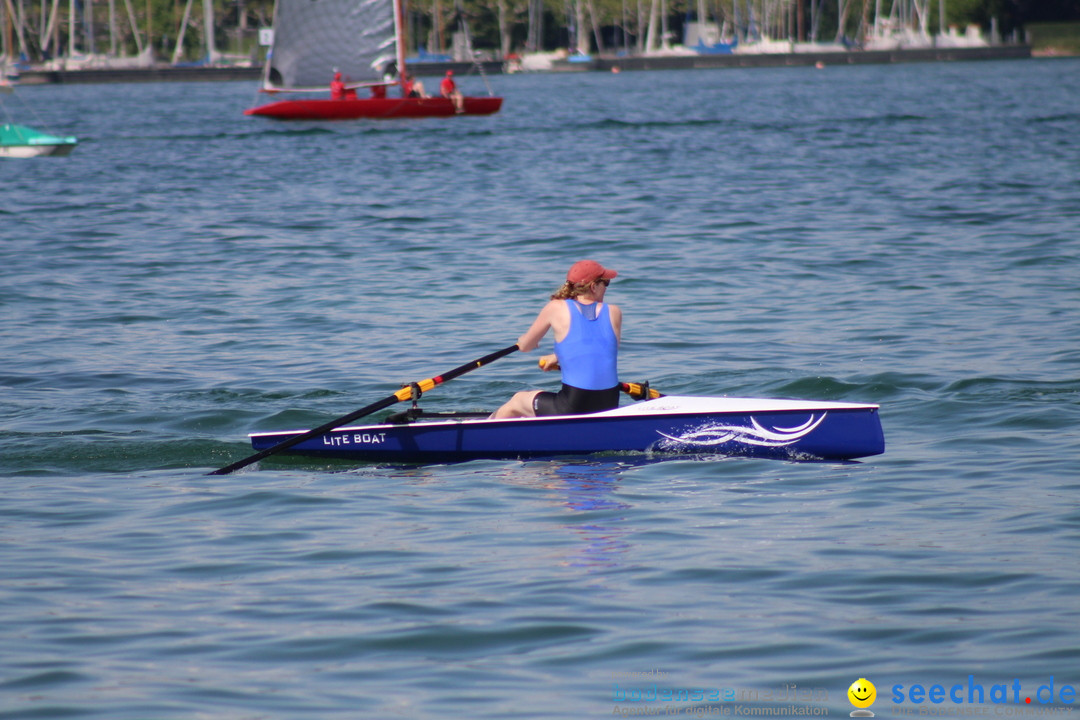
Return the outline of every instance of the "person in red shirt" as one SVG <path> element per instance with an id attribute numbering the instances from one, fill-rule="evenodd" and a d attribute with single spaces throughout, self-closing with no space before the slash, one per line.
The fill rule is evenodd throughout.
<path id="1" fill-rule="evenodd" d="M 403 97 L 418 98 L 424 98 L 428 97 L 422 83 L 414 78 L 411 74 L 405 73 L 402 80 L 402 93 Z"/>
<path id="2" fill-rule="evenodd" d="M 442 97 L 450 99 L 454 104 L 456 113 L 460 114 L 464 112 L 464 99 L 461 93 L 457 89 L 455 81 L 453 79 L 453 70 L 447 70 L 445 76 L 441 82 L 440 87 L 440 93 Z"/>
<path id="3" fill-rule="evenodd" d="M 340 72 L 335 72 L 332 82 L 330 84 L 330 89 L 331 99 L 336 100 L 343 100 L 345 97 L 345 85 L 342 80 L 342 76 Z"/>

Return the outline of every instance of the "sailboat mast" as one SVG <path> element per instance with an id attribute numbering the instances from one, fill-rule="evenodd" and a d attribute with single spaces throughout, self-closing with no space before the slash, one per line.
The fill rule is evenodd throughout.
<path id="1" fill-rule="evenodd" d="M 207 65 L 214 65 L 217 60 L 217 54 L 214 39 L 214 21 L 212 0 L 204 0 L 204 35 L 206 54 L 206 61 Z"/>
<path id="2" fill-rule="evenodd" d="M 406 52 L 404 30 L 403 0 L 393 0 L 394 14 L 394 24 L 396 43 L 396 58 L 399 80 L 403 80 L 406 72 L 405 57 Z"/>

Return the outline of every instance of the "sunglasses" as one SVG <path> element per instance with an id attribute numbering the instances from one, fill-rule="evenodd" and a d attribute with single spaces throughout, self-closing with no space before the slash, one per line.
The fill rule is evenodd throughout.
<path id="1" fill-rule="evenodd" d="M 610 279 L 606 279 L 602 278 L 595 282 L 601 284 L 607 288 L 610 284 Z"/>

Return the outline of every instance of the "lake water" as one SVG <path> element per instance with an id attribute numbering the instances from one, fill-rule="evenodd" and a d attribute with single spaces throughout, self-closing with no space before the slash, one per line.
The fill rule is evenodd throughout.
<path id="1" fill-rule="evenodd" d="M 27 87 L 5 105 L 18 121 L 81 138 L 72 157 L 0 163 L 0 709 L 0 719 L 381 718 L 582 718 L 638 715 L 848 717 L 848 686 L 861 677 L 876 684 L 878 718 L 923 712 L 1001 717 L 1074 712 L 1068 689 L 1080 685 L 1080 59 L 977 63 L 491 77 L 505 107 L 498 116 L 431 121 L 281 124 L 241 116 L 256 96 L 248 83 Z M 590 256 L 620 271 L 607 296 L 626 313 L 620 374 L 668 393 L 784 397 L 880 403 L 887 453 L 853 464 L 724 459 L 637 464 L 605 458 L 390 468 L 276 458 L 228 477 L 204 473 L 250 454 L 246 433 L 317 425 L 517 340 L 572 262 Z M 513 355 L 425 394 L 425 409 L 492 409 L 518 389 L 553 386 L 532 355 Z M 483 92 L 479 78 L 464 77 L 466 91 Z"/>

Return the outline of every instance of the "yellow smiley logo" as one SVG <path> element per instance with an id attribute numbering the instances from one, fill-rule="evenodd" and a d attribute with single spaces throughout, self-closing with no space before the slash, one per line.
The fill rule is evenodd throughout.
<path id="1" fill-rule="evenodd" d="M 851 685 L 848 690 L 848 697 L 853 706 L 864 709 L 870 707 L 876 699 L 876 688 L 871 682 L 864 678 L 860 678 Z"/>

